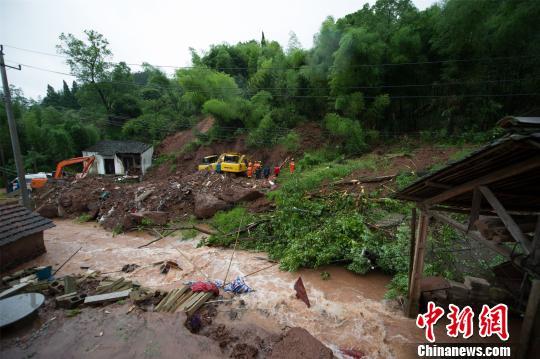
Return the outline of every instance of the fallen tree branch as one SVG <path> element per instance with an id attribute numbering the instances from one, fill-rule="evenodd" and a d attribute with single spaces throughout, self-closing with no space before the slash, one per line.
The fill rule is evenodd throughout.
<path id="1" fill-rule="evenodd" d="M 345 185 L 343 184 L 352 185 L 362 183 L 368 183 L 379 182 L 388 181 L 396 177 L 397 175 L 393 174 L 395 175 L 378 176 L 374 177 L 362 177 L 358 179 L 346 180 L 341 180 L 333 182 L 332 184 L 337 185 Z"/>
<path id="2" fill-rule="evenodd" d="M 250 230 L 256 227 L 260 224 L 269 221 L 269 219 L 263 219 L 249 224 L 246 226 L 235 231 L 224 234 L 224 236 L 228 236 L 239 235 L 239 234 Z"/>
<path id="3" fill-rule="evenodd" d="M 168 236 L 172 233 L 172 231 L 168 233 L 164 234 L 163 234 L 159 232 L 153 228 L 152 229 L 159 237 L 147 243 L 137 247 L 139 249 L 145 247 L 158 241 Z"/>

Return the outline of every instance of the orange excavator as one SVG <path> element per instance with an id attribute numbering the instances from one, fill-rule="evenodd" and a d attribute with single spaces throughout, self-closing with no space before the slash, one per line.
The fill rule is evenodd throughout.
<path id="1" fill-rule="evenodd" d="M 76 179 L 80 179 L 86 177 L 90 168 L 95 160 L 95 156 L 87 156 L 83 157 L 77 157 L 69 159 L 64 160 L 58 163 L 56 169 L 53 179 L 61 179 L 63 176 L 63 168 L 70 165 L 79 163 L 83 163 L 83 172 L 76 174 Z M 47 183 L 48 179 L 46 178 L 34 178 L 31 182 L 31 188 L 41 188 Z"/>

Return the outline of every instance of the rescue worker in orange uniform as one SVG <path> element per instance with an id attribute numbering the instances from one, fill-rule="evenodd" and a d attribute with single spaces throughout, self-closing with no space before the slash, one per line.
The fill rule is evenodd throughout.
<path id="1" fill-rule="evenodd" d="M 253 170 L 255 173 L 256 178 L 259 179 L 260 177 L 261 169 L 261 165 L 260 161 L 256 161 L 254 165 L 254 169 Z"/>
<path id="2" fill-rule="evenodd" d="M 250 161 L 247 168 L 247 177 L 250 178 L 252 177 L 253 171 L 253 163 Z"/>
<path id="3" fill-rule="evenodd" d="M 291 159 L 289 165 L 290 172 L 291 174 L 294 173 L 295 169 L 295 164 L 294 159 Z"/>

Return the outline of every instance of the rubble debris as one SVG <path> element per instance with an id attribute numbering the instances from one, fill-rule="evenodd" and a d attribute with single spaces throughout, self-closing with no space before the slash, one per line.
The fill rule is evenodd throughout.
<path id="1" fill-rule="evenodd" d="M 176 262 L 171 260 L 166 260 L 168 261 L 160 262 L 156 263 L 159 264 L 161 263 L 160 269 L 160 273 L 163 274 L 167 274 L 171 268 L 175 269 L 182 270 L 182 269 Z"/>
<path id="2" fill-rule="evenodd" d="M 83 303 L 86 297 L 86 294 L 79 294 L 75 292 L 74 292 L 69 293 L 64 295 L 58 296 L 55 299 L 56 306 L 59 308 L 68 309 L 73 309 L 77 307 L 79 305 Z"/>
<path id="3" fill-rule="evenodd" d="M 301 277 L 299 277 L 295 283 L 294 288 L 296 292 L 296 298 L 301 300 L 306 304 L 309 309 L 310 307 L 310 302 L 305 288 Z"/>
<path id="4" fill-rule="evenodd" d="M 58 205 L 50 203 L 44 203 L 44 204 L 37 208 L 36 211 L 40 215 L 46 218 L 52 219 L 55 218 L 59 216 L 58 211 Z"/>
<path id="5" fill-rule="evenodd" d="M 169 219 L 169 215 L 167 212 L 159 211 L 139 211 L 141 212 L 130 213 L 131 218 L 133 219 L 136 224 L 142 224 L 144 219 L 152 224 L 157 225 L 166 225 Z"/>
<path id="6" fill-rule="evenodd" d="M 246 202 L 253 201 L 259 198 L 264 197 L 264 193 L 258 190 L 251 188 L 229 188 L 219 194 L 219 198 L 226 202 L 230 203 L 235 204 L 242 202 Z"/>
<path id="7" fill-rule="evenodd" d="M 36 205 L 45 215 L 75 218 L 83 214 L 98 220 L 103 227 L 110 230 L 117 229 L 128 230 L 136 227 L 141 215 L 149 217 L 154 224 L 164 224 L 169 218 L 185 218 L 193 213 L 200 218 L 211 218 L 217 211 L 226 209 L 238 202 L 261 202 L 253 208 L 260 209 L 269 208 L 264 196 L 266 181 L 198 171 L 196 172 L 184 172 L 162 176 L 150 176 L 143 183 L 126 183 L 119 187 L 113 178 L 102 176 L 89 176 L 72 183 L 65 181 L 48 182 L 43 188 L 36 189 Z"/>
<path id="8" fill-rule="evenodd" d="M 65 294 L 72 293 L 76 291 L 76 283 L 74 278 L 70 276 L 65 276 L 64 279 L 64 292 Z"/>
<path id="9" fill-rule="evenodd" d="M 140 267 L 139 265 L 135 264 L 127 264 L 122 267 L 121 271 L 127 273 L 133 272 L 134 270 Z"/>

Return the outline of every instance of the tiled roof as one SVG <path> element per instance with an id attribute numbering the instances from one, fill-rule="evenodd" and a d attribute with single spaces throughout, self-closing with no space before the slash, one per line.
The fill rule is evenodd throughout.
<path id="1" fill-rule="evenodd" d="M 106 140 L 96 143 L 83 151 L 90 152 L 95 152 L 99 154 L 108 156 L 112 156 L 118 153 L 132 153 L 139 154 L 144 152 L 151 147 L 151 145 L 136 141 L 125 141 Z"/>
<path id="2" fill-rule="evenodd" d="M 44 230 L 55 226 L 51 220 L 43 217 L 36 213 L 31 211 L 20 205 L 15 203 L 0 203 L 0 247 L 15 241 L 23 237 L 40 232 Z"/>

